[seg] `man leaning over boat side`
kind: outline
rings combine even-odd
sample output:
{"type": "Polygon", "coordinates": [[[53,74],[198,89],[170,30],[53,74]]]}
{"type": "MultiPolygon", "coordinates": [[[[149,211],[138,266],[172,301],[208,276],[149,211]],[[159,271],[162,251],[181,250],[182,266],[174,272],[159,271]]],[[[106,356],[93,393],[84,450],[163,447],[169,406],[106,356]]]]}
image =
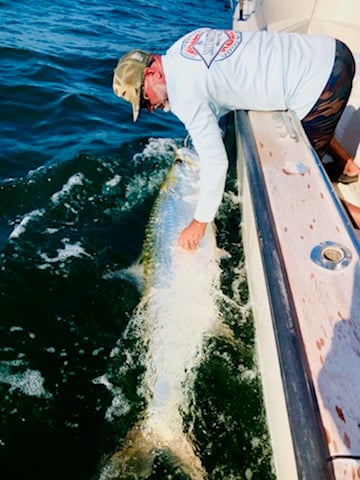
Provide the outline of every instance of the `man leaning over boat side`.
{"type": "MultiPolygon", "coordinates": [[[[115,94],[132,104],[133,120],[137,120],[141,107],[151,112],[157,109],[173,112],[186,127],[201,161],[200,193],[193,220],[180,234],[179,245],[187,249],[196,249],[205,231],[207,223],[213,220],[223,197],[228,161],[218,122],[222,116],[231,111],[240,110],[270,111],[291,109],[297,114],[312,145],[321,159],[327,153],[332,156],[337,172],[337,182],[350,183],[358,180],[360,169],[335,138],[334,132],[350,95],[355,68],[353,56],[347,46],[339,40],[326,36],[264,31],[246,32],[201,28],[189,33],[178,40],[162,55],[133,50],[121,57],[114,72],[113,87],[115,94]]],[[[360,208],[347,203],[348,210],[360,228],[360,208]]]]}

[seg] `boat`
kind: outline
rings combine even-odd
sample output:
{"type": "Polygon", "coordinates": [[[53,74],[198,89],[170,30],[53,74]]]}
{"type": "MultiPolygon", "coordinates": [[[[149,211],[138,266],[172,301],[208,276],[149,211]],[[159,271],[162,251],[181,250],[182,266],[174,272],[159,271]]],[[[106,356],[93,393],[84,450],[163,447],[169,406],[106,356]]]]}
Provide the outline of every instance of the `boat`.
{"type": "MultiPolygon", "coordinates": [[[[290,111],[273,112],[237,111],[235,115],[236,155],[239,195],[242,214],[240,229],[243,240],[250,295],[254,316],[258,361],[261,375],[276,476],[278,480],[321,479],[352,480],[360,478],[360,288],[359,235],[343,205],[342,198],[360,206],[360,181],[350,185],[341,185],[331,180],[309,142],[296,115],[290,111]]],[[[336,136],[360,166],[359,134],[360,130],[360,0],[303,0],[297,3],[286,0],[244,0],[235,5],[233,17],[233,29],[279,31],[330,35],[344,41],[352,51],[357,65],[352,94],[336,131],[336,136]]]]}

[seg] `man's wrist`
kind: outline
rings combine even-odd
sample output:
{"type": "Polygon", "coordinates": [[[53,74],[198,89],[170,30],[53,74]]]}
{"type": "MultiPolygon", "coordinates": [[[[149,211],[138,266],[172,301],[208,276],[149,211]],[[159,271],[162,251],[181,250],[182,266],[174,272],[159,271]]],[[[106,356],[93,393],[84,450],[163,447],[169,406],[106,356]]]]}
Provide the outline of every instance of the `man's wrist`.
{"type": "Polygon", "coordinates": [[[193,221],[195,223],[202,226],[205,225],[207,225],[208,222],[202,222],[194,218],[193,221]]]}

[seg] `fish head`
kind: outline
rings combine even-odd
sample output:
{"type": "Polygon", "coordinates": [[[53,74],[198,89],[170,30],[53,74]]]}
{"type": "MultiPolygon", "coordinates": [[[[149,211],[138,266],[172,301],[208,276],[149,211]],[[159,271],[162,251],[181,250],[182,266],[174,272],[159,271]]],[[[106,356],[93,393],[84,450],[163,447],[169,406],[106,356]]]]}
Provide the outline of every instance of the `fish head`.
{"type": "Polygon", "coordinates": [[[200,161],[199,157],[194,149],[186,147],[177,148],[174,152],[174,163],[180,165],[185,165],[189,169],[194,172],[200,171],[200,161]]]}
{"type": "Polygon", "coordinates": [[[174,154],[174,168],[176,171],[176,178],[183,178],[189,180],[194,179],[198,179],[200,175],[200,161],[199,157],[196,152],[192,149],[185,147],[175,149],[174,154]]]}
{"type": "Polygon", "coordinates": [[[189,199],[198,194],[200,178],[200,160],[197,154],[193,149],[184,147],[174,150],[174,160],[170,175],[168,178],[169,181],[167,185],[172,191],[183,198],[184,200],[189,199]]]}

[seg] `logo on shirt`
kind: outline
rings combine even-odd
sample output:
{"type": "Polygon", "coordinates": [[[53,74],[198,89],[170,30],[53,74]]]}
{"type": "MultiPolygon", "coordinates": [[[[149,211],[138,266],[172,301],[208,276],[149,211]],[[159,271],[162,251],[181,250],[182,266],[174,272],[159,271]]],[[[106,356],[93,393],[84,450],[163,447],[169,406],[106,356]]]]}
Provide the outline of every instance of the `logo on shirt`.
{"type": "Polygon", "coordinates": [[[235,32],[231,30],[217,30],[209,29],[207,30],[199,30],[187,36],[182,43],[180,51],[181,55],[189,59],[198,61],[200,60],[204,62],[208,69],[213,62],[223,60],[231,56],[240,44],[242,40],[241,32],[235,32]]]}

